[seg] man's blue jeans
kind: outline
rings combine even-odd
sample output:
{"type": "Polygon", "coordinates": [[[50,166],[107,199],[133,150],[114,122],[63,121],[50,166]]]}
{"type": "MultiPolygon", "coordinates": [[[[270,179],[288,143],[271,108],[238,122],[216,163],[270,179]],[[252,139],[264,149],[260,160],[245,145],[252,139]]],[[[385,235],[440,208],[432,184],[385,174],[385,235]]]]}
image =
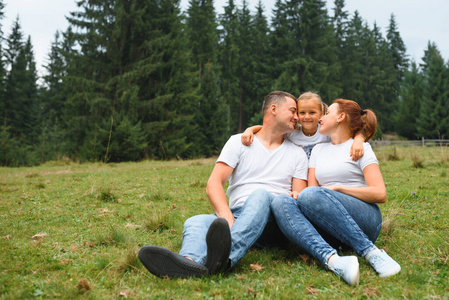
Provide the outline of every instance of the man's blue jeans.
{"type": "Polygon", "coordinates": [[[297,200],[285,195],[277,196],[272,202],[271,208],[277,222],[284,235],[298,246],[313,256],[326,266],[329,257],[337,252],[323,237],[318,231],[322,231],[351,247],[359,256],[363,257],[370,251],[375,248],[374,243],[379,235],[382,224],[381,212],[376,204],[370,204],[348,195],[320,187],[308,187],[300,193],[297,200]]]}
{"type": "MultiPolygon", "coordinates": [[[[231,209],[235,219],[235,222],[231,228],[232,245],[230,255],[231,264],[230,267],[234,266],[258,240],[266,227],[277,226],[271,214],[270,205],[275,196],[259,188],[251,194],[247,199],[244,205],[231,209]]],[[[218,217],[214,214],[204,214],[191,217],[184,222],[183,241],[179,254],[183,256],[192,258],[196,263],[204,264],[207,253],[206,235],[211,223],[218,217]]]]}

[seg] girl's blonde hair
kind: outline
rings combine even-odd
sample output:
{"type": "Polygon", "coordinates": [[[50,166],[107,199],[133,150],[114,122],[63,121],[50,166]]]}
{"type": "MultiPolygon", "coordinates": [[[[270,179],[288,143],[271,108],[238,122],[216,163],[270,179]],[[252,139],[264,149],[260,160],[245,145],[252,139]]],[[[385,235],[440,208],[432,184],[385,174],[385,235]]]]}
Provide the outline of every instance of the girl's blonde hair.
{"type": "Polygon", "coordinates": [[[323,102],[321,98],[318,94],[314,92],[308,91],[309,92],[305,92],[300,95],[297,100],[298,103],[298,105],[300,101],[303,101],[308,100],[306,101],[312,100],[316,102],[320,107],[322,113],[324,114],[327,112],[328,106],[328,105],[323,102]]]}

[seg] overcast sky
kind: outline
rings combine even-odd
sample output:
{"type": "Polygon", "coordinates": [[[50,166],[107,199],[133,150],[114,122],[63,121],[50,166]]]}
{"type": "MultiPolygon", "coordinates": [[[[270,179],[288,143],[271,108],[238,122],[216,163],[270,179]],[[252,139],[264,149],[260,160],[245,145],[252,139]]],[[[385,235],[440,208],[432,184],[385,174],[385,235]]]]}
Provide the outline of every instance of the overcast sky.
{"type": "MultiPolygon", "coordinates": [[[[371,28],[375,21],[383,31],[385,37],[385,30],[389,23],[391,13],[395,14],[400,34],[406,46],[409,57],[414,59],[419,63],[429,40],[436,43],[445,60],[449,60],[449,0],[378,0],[374,1],[360,0],[346,0],[346,10],[352,15],[355,10],[359,11],[363,19],[367,21],[371,28]]],[[[43,65],[48,54],[56,30],[65,31],[68,25],[65,16],[69,15],[69,12],[77,10],[75,0],[4,0],[5,6],[5,17],[1,23],[3,31],[6,37],[10,34],[13,21],[19,16],[20,23],[25,37],[30,35],[34,49],[36,61],[41,74],[43,65]]],[[[276,0],[261,0],[265,7],[267,15],[271,21],[271,12],[276,0]]],[[[221,13],[228,0],[215,0],[215,6],[217,13],[221,13]]],[[[259,0],[247,0],[252,12],[259,0]]],[[[327,0],[329,14],[333,15],[333,0],[327,0]]],[[[187,9],[189,0],[181,0],[182,11],[187,9]]],[[[236,4],[241,5],[242,0],[234,0],[236,4]]]]}

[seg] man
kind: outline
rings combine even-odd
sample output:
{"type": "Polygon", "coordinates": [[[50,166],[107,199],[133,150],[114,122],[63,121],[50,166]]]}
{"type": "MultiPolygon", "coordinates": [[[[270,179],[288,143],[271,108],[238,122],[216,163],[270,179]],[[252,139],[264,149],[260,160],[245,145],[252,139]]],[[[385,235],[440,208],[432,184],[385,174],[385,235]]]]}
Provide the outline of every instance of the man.
{"type": "Polygon", "coordinates": [[[206,191],[215,214],[207,215],[198,215],[190,218],[184,223],[183,243],[179,254],[165,248],[154,246],[144,246],[139,252],[139,258],[145,267],[153,274],[160,277],[201,277],[226,271],[233,267],[259,239],[270,239],[269,231],[277,226],[271,215],[270,204],[275,195],[299,192],[307,186],[308,161],[303,149],[284,139],[284,135],[293,131],[298,120],[296,98],[289,93],[277,91],[271,93],[265,97],[262,109],[263,115],[263,127],[255,136],[253,144],[249,147],[242,145],[240,134],[232,136],[225,145],[208,180],[206,191]],[[223,187],[229,179],[229,186],[227,192],[229,199],[229,206],[223,187]]]}

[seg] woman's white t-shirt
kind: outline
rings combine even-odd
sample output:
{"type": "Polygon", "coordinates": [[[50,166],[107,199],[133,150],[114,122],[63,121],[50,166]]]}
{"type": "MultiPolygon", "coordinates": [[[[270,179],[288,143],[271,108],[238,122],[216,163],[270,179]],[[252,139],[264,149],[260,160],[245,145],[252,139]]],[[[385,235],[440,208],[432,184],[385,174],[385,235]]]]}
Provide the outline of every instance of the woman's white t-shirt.
{"type": "Polygon", "coordinates": [[[363,157],[356,161],[352,161],[352,157],[348,155],[353,142],[352,138],[341,144],[335,145],[328,143],[319,144],[314,147],[309,162],[309,168],[315,168],[315,176],[320,186],[331,185],[337,185],[355,187],[359,187],[366,186],[366,182],[364,177],[363,170],[365,167],[371,164],[378,164],[378,160],[369,143],[363,143],[364,151],[363,157]]]}

